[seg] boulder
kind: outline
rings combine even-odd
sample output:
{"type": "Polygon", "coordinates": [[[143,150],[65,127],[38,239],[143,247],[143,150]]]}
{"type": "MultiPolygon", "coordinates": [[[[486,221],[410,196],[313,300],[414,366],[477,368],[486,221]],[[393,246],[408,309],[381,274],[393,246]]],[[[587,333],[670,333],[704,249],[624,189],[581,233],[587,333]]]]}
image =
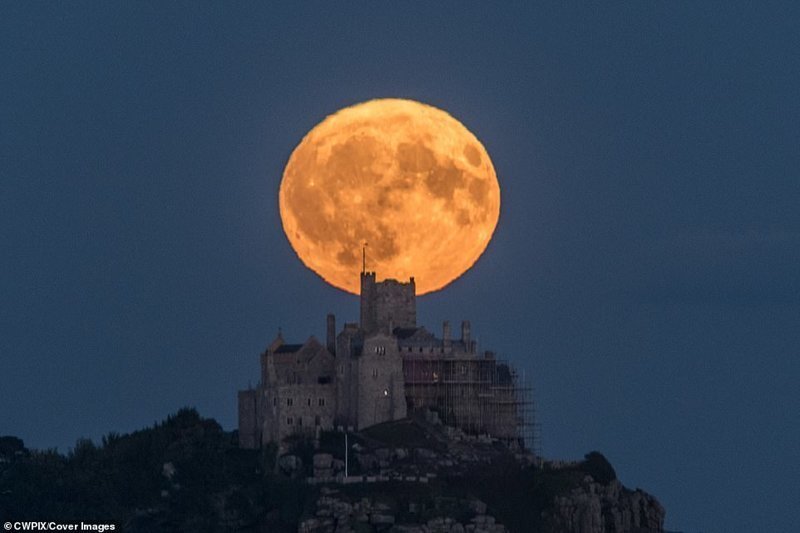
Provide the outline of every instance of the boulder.
{"type": "Polygon", "coordinates": [[[370,522],[374,525],[391,525],[395,523],[395,517],[392,515],[376,513],[373,513],[370,518],[370,522]]]}
{"type": "Polygon", "coordinates": [[[291,455],[285,455],[280,458],[278,462],[280,469],[285,473],[291,475],[296,473],[303,467],[302,460],[298,456],[289,454],[291,455]]]}
{"type": "Polygon", "coordinates": [[[487,507],[486,503],[482,502],[483,501],[476,499],[470,500],[470,509],[477,515],[483,515],[487,512],[487,507]]]}
{"type": "Polygon", "coordinates": [[[325,469],[331,468],[333,457],[331,454],[323,453],[318,453],[313,456],[313,464],[314,468],[325,469]]]}
{"type": "Polygon", "coordinates": [[[417,458],[428,460],[435,460],[437,457],[437,453],[432,450],[425,448],[419,448],[415,450],[417,458]]]}
{"type": "Polygon", "coordinates": [[[376,450],[375,449],[374,453],[378,460],[383,462],[387,462],[392,460],[393,453],[391,449],[385,448],[380,448],[376,450]]]}

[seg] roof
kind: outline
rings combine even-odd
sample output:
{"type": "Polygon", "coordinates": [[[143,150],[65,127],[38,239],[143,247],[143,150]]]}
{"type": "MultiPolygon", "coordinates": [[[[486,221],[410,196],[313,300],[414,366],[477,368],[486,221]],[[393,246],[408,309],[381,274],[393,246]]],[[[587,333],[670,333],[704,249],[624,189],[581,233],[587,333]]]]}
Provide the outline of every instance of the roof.
{"type": "Polygon", "coordinates": [[[397,327],[399,328],[394,328],[393,333],[398,339],[404,339],[408,338],[412,336],[416,333],[419,328],[403,328],[397,327]]]}
{"type": "Polygon", "coordinates": [[[293,353],[298,351],[305,345],[301,344],[282,344],[273,352],[277,354],[280,353],[293,353]]]}
{"type": "Polygon", "coordinates": [[[437,338],[423,326],[412,328],[394,328],[393,333],[401,344],[412,344],[416,345],[420,344],[429,345],[438,345],[442,341],[437,338]]]}

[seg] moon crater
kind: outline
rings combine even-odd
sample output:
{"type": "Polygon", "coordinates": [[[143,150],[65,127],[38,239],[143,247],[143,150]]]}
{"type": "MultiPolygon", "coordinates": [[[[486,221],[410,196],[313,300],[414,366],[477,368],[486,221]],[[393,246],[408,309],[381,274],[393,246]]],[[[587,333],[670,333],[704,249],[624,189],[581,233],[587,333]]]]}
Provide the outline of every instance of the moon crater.
{"type": "Polygon", "coordinates": [[[488,154],[480,141],[459,122],[444,111],[411,100],[384,99],[371,101],[346,108],[328,117],[309,132],[290,156],[282,179],[279,196],[280,213],[286,235],[302,262],[335,287],[357,294],[363,247],[366,243],[367,268],[382,278],[407,279],[414,275],[418,295],[441,289],[469,269],[485,250],[499,219],[500,191],[495,172],[488,154]]]}

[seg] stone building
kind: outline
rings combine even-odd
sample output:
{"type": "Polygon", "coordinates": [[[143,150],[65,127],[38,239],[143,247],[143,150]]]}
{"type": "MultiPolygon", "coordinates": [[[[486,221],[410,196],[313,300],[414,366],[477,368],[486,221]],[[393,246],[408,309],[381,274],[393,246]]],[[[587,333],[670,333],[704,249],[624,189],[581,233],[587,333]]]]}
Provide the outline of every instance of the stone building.
{"type": "Polygon", "coordinates": [[[256,448],[267,442],[280,442],[288,436],[342,427],[361,429],[383,422],[405,418],[414,412],[433,411],[446,423],[474,434],[486,434],[509,441],[524,439],[528,412],[527,389],[519,383],[512,367],[497,360],[492,352],[478,353],[476,342],[471,339],[470,322],[463,321],[459,338],[453,340],[449,323],[444,321],[441,339],[416,323],[416,302],[414,277],[407,282],[388,279],[378,283],[374,272],[363,272],[361,276],[360,323],[346,323],[337,336],[335,316],[328,314],[324,346],[312,336],[304,344],[286,344],[280,333],[261,356],[261,380],[257,387],[239,391],[239,434],[241,447],[256,448]]]}

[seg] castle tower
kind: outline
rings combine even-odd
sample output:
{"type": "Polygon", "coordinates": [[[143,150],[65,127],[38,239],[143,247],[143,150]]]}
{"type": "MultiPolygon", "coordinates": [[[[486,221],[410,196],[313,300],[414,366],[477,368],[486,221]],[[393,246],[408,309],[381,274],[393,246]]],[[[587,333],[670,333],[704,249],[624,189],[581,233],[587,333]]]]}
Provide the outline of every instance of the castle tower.
{"type": "Polygon", "coordinates": [[[331,354],[336,354],[336,336],[335,315],[328,313],[326,323],[326,346],[328,350],[331,354]]]}
{"type": "Polygon", "coordinates": [[[413,277],[405,283],[392,279],[387,279],[381,282],[376,282],[376,272],[361,272],[360,307],[360,327],[367,334],[378,332],[391,333],[388,328],[416,328],[415,282],[413,277]]]}

